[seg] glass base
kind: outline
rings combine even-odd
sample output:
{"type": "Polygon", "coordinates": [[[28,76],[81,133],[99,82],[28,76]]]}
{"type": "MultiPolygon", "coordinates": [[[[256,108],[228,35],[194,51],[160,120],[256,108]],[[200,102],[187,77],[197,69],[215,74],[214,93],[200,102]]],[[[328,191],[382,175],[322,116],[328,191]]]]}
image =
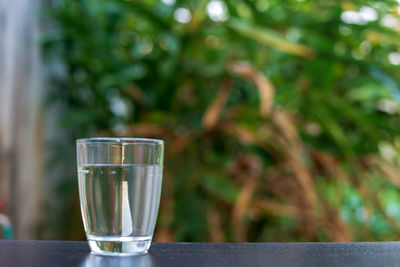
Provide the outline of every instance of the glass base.
{"type": "Polygon", "coordinates": [[[88,236],[88,243],[92,253],[97,255],[114,256],[123,256],[142,255],[147,253],[149,248],[151,244],[151,237],[124,237],[92,236],[88,236]]]}

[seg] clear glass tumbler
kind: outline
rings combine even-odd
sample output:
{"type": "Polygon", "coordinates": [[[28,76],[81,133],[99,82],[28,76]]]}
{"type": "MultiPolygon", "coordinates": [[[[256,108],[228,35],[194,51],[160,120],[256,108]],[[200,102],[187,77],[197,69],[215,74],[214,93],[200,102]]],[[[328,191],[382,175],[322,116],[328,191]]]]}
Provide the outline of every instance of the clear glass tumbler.
{"type": "Polygon", "coordinates": [[[162,140],[138,138],[90,138],[77,140],[77,153],[78,177],[81,209],[84,226],[90,248],[93,254],[114,255],[138,255],[146,253],[150,247],[158,212],[162,182],[164,144],[162,140]]]}

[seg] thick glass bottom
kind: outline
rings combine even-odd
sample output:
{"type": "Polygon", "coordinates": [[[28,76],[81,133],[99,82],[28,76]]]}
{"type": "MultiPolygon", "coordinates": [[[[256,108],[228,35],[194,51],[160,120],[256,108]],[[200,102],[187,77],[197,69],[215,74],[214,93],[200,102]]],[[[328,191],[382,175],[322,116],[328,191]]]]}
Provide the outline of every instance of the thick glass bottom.
{"type": "Polygon", "coordinates": [[[104,236],[99,236],[87,235],[88,241],[92,253],[97,255],[120,256],[142,255],[147,253],[150,246],[152,237],[126,237],[104,236]]]}

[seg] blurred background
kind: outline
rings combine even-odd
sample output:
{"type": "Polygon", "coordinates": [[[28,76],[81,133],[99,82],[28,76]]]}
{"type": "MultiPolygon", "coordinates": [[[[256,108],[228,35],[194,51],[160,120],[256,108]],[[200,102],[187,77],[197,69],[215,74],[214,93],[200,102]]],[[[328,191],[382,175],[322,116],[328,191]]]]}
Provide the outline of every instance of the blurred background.
{"type": "Polygon", "coordinates": [[[1,238],[85,240],[80,213],[76,169],[75,139],[84,137],[99,136],[158,137],[166,141],[165,169],[160,209],[154,241],[375,241],[400,239],[400,1],[336,0],[313,1],[308,0],[56,0],[0,0],[0,212],[1,238]]]}

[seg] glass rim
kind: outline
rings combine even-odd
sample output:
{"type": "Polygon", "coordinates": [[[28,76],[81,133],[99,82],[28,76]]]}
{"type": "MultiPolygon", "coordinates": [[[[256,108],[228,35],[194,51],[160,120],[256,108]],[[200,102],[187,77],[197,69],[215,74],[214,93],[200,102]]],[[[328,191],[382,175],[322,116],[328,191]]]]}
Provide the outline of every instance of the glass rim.
{"type": "Polygon", "coordinates": [[[78,144],[86,143],[87,144],[99,143],[122,144],[153,144],[164,145],[165,141],[160,139],[144,138],[124,137],[93,137],[91,138],[85,138],[77,139],[76,142],[78,144]]]}

